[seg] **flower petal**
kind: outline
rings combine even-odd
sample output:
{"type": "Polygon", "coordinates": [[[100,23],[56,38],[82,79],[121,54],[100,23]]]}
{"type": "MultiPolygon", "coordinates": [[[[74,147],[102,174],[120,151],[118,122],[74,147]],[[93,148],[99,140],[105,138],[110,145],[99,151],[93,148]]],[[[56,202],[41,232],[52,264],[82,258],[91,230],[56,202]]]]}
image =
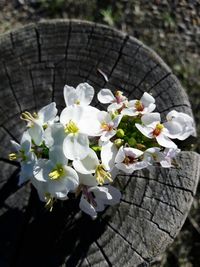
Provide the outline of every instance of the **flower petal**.
{"type": "Polygon", "coordinates": [[[141,118],[142,123],[146,125],[149,125],[153,123],[159,123],[161,120],[160,113],[156,113],[158,112],[154,113],[150,113],[144,114],[141,118]]]}
{"type": "Polygon", "coordinates": [[[67,165],[68,161],[68,160],[65,156],[63,152],[63,146],[52,146],[49,151],[49,158],[55,165],[58,164],[67,165]]]}
{"type": "Polygon", "coordinates": [[[60,121],[64,126],[68,123],[69,123],[70,120],[77,124],[80,120],[82,115],[83,109],[82,107],[78,106],[69,106],[65,108],[64,108],[62,112],[61,113],[60,117],[60,121]]]}
{"type": "Polygon", "coordinates": [[[12,140],[10,141],[12,145],[14,148],[14,150],[18,152],[21,148],[21,145],[16,142],[17,141],[12,140]]]}
{"type": "Polygon", "coordinates": [[[143,153],[143,151],[133,148],[129,147],[125,147],[124,150],[126,156],[128,156],[136,158],[140,157],[143,153]]]}
{"type": "Polygon", "coordinates": [[[144,92],[144,93],[140,100],[141,100],[141,101],[145,107],[149,106],[152,102],[154,105],[155,101],[154,97],[146,92],[144,92]]]}
{"type": "Polygon", "coordinates": [[[94,173],[96,169],[97,165],[99,165],[99,161],[95,152],[91,149],[89,149],[89,153],[88,154],[84,159],[80,160],[74,160],[73,163],[73,167],[76,168],[74,169],[80,173],[85,174],[87,174],[94,173]]]}
{"type": "Polygon", "coordinates": [[[149,127],[144,126],[137,123],[135,125],[138,130],[145,136],[149,138],[153,138],[153,132],[152,134],[153,130],[153,129],[149,127]]]}
{"type": "Polygon", "coordinates": [[[91,174],[86,174],[78,173],[79,177],[80,184],[82,184],[88,186],[97,186],[97,184],[98,184],[95,176],[91,174]]]}
{"type": "Polygon", "coordinates": [[[116,145],[109,141],[109,142],[102,146],[101,153],[101,157],[102,163],[104,166],[106,170],[111,170],[114,166],[115,158],[117,154],[118,150],[116,146],[116,145]]]}
{"type": "Polygon", "coordinates": [[[84,158],[88,155],[89,151],[89,141],[87,135],[78,133],[79,134],[70,134],[64,139],[63,146],[63,150],[64,154],[68,159],[73,160],[79,159],[79,160],[84,158]]]}
{"type": "Polygon", "coordinates": [[[164,147],[169,148],[177,148],[177,145],[171,140],[166,136],[165,135],[161,133],[162,134],[159,134],[156,138],[156,139],[158,143],[159,144],[164,147]]]}
{"type": "Polygon", "coordinates": [[[42,126],[36,123],[34,123],[34,125],[32,127],[28,128],[28,132],[30,135],[35,144],[39,146],[39,144],[40,146],[43,140],[43,135],[44,131],[42,126]]]}
{"type": "Polygon", "coordinates": [[[45,142],[45,145],[50,148],[50,147],[54,146],[58,146],[63,145],[64,138],[66,137],[66,134],[65,134],[63,125],[59,123],[55,123],[53,124],[47,128],[44,132],[43,138],[45,142]]]}
{"type": "Polygon", "coordinates": [[[182,127],[180,124],[175,121],[170,121],[163,123],[163,124],[166,129],[167,127],[168,133],[166,133],[167,136],[171,138],[175,138],[179,137],[182,133],[183,128],[182,127]]]}
{"type": "Polygon", "coordinates": [[[65,85],[63,90],[64,98],[66,105],[67,106],[73,105],[76,98],[77,97],[75,88],[71,86],[65,85]]]}
{"type": "Polygon", "coordinates": [[[97,97],[99,101],[100,102],[104,104],[107,104],[112,102],[115,101],[115,97],[110,89],[101,89],[97,96],[97,97]]]}
{"type": "Polygon", "coordinates": [[[22,136],[20,144],[21,144],[21,149],[24,150],[25,153],[28,153],[30,151],[31,147],[31,137],[28,131],[25,131],[22,136]]]}
{"type": "Polygon", "coordinates": [[[125,173],[129,174],[133,173],[134,169],[133,170],[132,165],[127,165],[123,163],[119,162],[121,163],[118,163],[115,165],[117,169],[118,168],[120,170],[121,170],[125,173]]]}
{"type": "Polygon", "coordinates": [[[121,146],[115,158],[115,163],[120,163],[124,161],[125,157],[125,155],[124,148],[121,146]]]}
{"type": "Polygon", "coordinates": [[[108,200],[112,199],[112,197],[110,193],[108,192],[108,188],[104,186],[94,186],[96,187],[92,187],[88,189],[88,192],[93,192],[95,196],[96,200],[98,198],[104,200],[104,199],[108,199],[108,200]]]}
{"type": "Polygon", "coordinates": [[[79,208],[84,212],[89,215],[94,219],[97,217],[97,214],[94,207],[87,201],[83,195],[82,194],[81,199],[79,204],[79,208]]]}
{"type": "Polygon", "coordinates": [[[104,203],[104,204],[109,205],[115,205],[119,203],[121,198],[121,192],[116,188],[110,185],[105,186],[109,189],[108,190],[109,194],[112,196],[112,199],[106,200],[105,198],[104,203]]]}
{"type": "Polygon", "coordinates": [[[56,117],[57,113],[56,103],[54,102],[53,102],[48,105],[42,108],[38,113],[39,119],[42,124],[42,125],[47,122],[52,120],[56,117]]]}
{"type": "Polygon", "coordinates": [[[87,83],[82,83],[78,85],[76,89],[76,93],[78,97],[79,102],[80,100],[80,105],[85,106],[89,105],[91,102],[94,96],[94,88],[87,83]]]}
{"type": "Polygon", "coordinates": [[[37,180],[42,182],[46,182],[48,177],[48,175],[51,169],[50,167],[48,168],[46,168],[48,161],[44,159],[38,159],[38,160],[34,166],[33,169],[33,174],[36,179],[37,180]]]}

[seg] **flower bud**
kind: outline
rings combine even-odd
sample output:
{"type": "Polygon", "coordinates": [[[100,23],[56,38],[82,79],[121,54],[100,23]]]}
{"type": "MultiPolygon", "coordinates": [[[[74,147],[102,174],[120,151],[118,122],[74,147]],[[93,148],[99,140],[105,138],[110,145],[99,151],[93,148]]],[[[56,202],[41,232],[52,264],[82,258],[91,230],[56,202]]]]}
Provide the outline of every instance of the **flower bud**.
{"type": "Polygon", "coordinates": [[[124,140],[123,140],[119,138],[115,140],[114,143],[117,147],[121,147],[124,143],[124,140]]]}
{"type": "Polygon", "coordinates": [[[116,135],[117,137],[122,138],[124,137],[124,130],[122,129],[118,129],[116,135]]]}
{"type": "Polygon", "coordinates": [[[128,144],[133,147],[135,147],[137,143],[137,142],[134,137],[132,137],[128,139],[128,144]]]}

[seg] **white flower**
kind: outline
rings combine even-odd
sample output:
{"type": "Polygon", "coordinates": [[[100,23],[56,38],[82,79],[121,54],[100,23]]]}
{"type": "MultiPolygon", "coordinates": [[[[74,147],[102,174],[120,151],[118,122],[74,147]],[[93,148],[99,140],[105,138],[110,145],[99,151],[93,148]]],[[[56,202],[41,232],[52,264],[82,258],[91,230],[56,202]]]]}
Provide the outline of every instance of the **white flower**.
{"type": "Polygon", "coordinates": [[[121,115],[117,115],[117,116],[110,113],[104,111],[100,111],[97,116],[97,118],[99,122],[99,130],[97,134],[100,135],[100,145],[102,141],[103,142],[106,142],[110,140],[116,133],[117,132],[117,128],[120,122],[122,117],[121,115]]]}
{"type": "Polygon", "coordinates": [[[66,105],[66,106],[70,106],[75,104],[78,105],[82,106],[86,106],[90,104],[93,98],[94,94],[94,90],[92,86],[91,86],[87,83],[80,83],[76,88],[66,85],[65,84],[64,91],[64,97],[66,105]]]}
{"type": "Polygon", "coordinates": [[[172,161],[175,157],[180,151],[180,149],[169,148],[165,148],[164,152],[163,150],[162,152],[161,149],[157,147],[153,147],[146,150],[143,155],[143,160],[147,162],[149,166],[150,165],[153,165],[156,161],[156,163],[160,163],[160,165],[164,168],[168,168],[172,166],[172,161]]]}
{"type": "Polygon", "coordinates": [[[10,161],[11,160],[19,160],[21,164],[21,168],[19,180],[18,184],[20,185],[29,180],[33,175],[33,167],[36,161],[36,156],[31,150],[31,138],[28,132],[26,131],[25,131],[22,136],[20,143],[20,144],[12,140],[11,141],[12,145],[13,145],[16,152],[17,153],[13,153],[9,154],[10,161]]]}
{"type": "Polygon", "coordinates": [[[116,165],[115,166],[120,170],[124,171],[125,173],[130,174],[134,172],[135,170],[139,170],[144,168],[148,166],[147,162],[143,161],[140,160],[140,158],[143,154],[143,152],[137,149],[129,147],[120,147],[120,148],[116,156],[115,161],[116,165]]]}
{"type": "Polygon", "coordinates": [[[163,168],[168,168],[173,166],[174,165],[173,160],[176,156],[179,152],[180,153],[181,150],[179,149],[170,148],[166,148],[163,153],[164,153],[165,159],[162,161],[160,163],[163,168]]]}
{"type": "Polygon", "coordinates": [[[119,203],[120,202],[121,194],[119,190],[109,185],[107,186],[100,186],[102,187],[95,186],[91,187],[83,186],[82,189],[82,194],[81,199],[79,205],[80,209],[90,216],[94,219],[97,217],[97,212],[103,211],[104,210],[106,205],[114,205],[119,203]]]}
{"type": "Polygon", "coordinates": [[[155,99],[149,94],[145,92],[141,98],[140,100],[132,100],[127,103],[127,107],[122,110],[121,113],[121,114],[131,116],[136,116],[139,114],[143,114],[152,112],[156,107],[155,103],[155,99]]]}
{"type": "Polygon", "coordinates": [[[48,105],[44,107],[37,113],[33,113],[33,115],[26,111],[27,112],[22,113],[21,118],[22,119],[28,122],[27,127],[28,125],[28,131],[32,139],[36,145],[40,145],[41,144],[43,140],[44,128],[48,127],[48,124],[50,124],[54,122],[54,120],[57,120],[56,114],[57,116],[57,110],[55,102],[53,102],[48,105]]]}
{"type": "Polygon", "coordinates": [[[182,131],[181,134],[176,138],[180,140],[184,140],[187,138],[191,135],[195,135],[195,131],[194,120],[188,115],[184,113],[175,111],[176,110],[173,110],[169,112],[166,117],[168,122],[166,123],[169,125],[173,125],[174,123],[178,123],[180,124],[182,128],[182,131]]]}
{"type": "Polygon", "coordinates": [[[50,125],[49,126],[44,132],[43,138],[46,146],[49,148],[53,146],[63,146],[63,142],[66,136],[66,133],[65,133],[63,124],[59,123],[54,123],[50,125]]]}
{"type": "MultiPolygon", "coordinates": [[[[88,154],[84,159],[80,160],[74,160],[73,162],[73,166],[77,172],[82,174],[86,176],[81,176],[82,182],[84,184],[88,185],[88,179],[93,180],[95,179],[93,178],[95,177],[98,184],[102,185],[106,182],[112,182],[113,178],[111,172],[114,166],[114,161],[113,159],[113,163],[109,162],[112,160],[109,158],[113,156],[111,154],[106,155],[106,158],[102,158],[102,162],[100,162],[95,152],[91,149],[89,149],[89,153],[88,154]],[[94,177],[91,175],[94,174],[94,177]],[[86,181],[83,179],[87,179],[86,181]]],[[[105,151],[102,153],[105,154],[105,151]]]]}
{"type": "Polygon", "coordinates": [[[173,124],[165,123],[162,124],[160,121],[160,114],[158,113],[152,113],[148,114],[144,114],[141,119],[143,124],[143,125],[136,123],[135,125],[140,132],[144,135],[149,138],[154,138],[157,140],[158,144],[164,147],[171,148],[177,148],[177,145],[169,138],[175,138],[179,137],[182,131],[181,125],[179,123],[175,122],[173,124]]]}
{"type": "Polygon", "coordinates": [[[97,132],[99,127],[99,123],[97,120],[97,113],[99,113],[99,110],[93,107],[89,106],[84,107],[78,106],[69,106],[64,109],[61,113],[60,117],[60,121],[64,126],[64,131],[65,129],[66,136],[63,143],[63,147],[64,153],[67,158],[72,160],[77,159],[82,159],[86,157],[89,151],[89,141],[88,136],[95,136],[97,132]]]}
{"type": "Polygon", "coordinates": [[[97,97],[100,103],[107,104],[112,103],[108,106],[107,110],[110,112],[111,111],[115,111],[120,109],[124,107],[125,103],[127,102],[127,98],[125,97],[121,91],[116,91],[114,95],[110,89],[101,89],[97,96],[97,97]]]}
{"type": "Polygon", "coordinates": [[[46,198],[50,199],[54,198],[61,199],[66,199],[68,192],[74,191],[77,187],[79,183],[79,179],[78,175],[75,170],[67,165],[67,160],[63,153],[61,146],[54,146],[49,151],[49,159],[39,159],[35,165],[33,171],[34,177],[32,180],[33,185],[35,186],[37,190],[41,200],[46,198]]]}

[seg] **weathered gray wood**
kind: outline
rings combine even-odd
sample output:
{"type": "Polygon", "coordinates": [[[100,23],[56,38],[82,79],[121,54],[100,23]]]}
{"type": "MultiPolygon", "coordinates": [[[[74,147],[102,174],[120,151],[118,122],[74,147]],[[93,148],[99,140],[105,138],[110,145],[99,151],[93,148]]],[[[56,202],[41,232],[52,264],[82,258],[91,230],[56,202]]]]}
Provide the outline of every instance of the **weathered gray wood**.
{"type": "Polygon", "coordinates": [[[192,115],[192,111],[186,94],[179,82],[171,72],[170,68],[160,59],[158,55],[136,39],[104,26],[91,23],[76,21],[55,20],[30,25],[0,36],[0,188],[0,263],[2,267],[7,266],[102,266],[145,267],[173,241],[183,224],[190,208],[197,186],[200,170],[200,162],[199,155],[193,152],[182,152],[177,159],[179,167],[170,169],[154,168],[150,171],[146,170],[135,172],[131,177],[126,175],[119,175],[115,182],[117,187],[123,192],[122,202],[117,206],[109,208],[96,221],[92,221],[85,215],[80,214],[77,201],[71,200],[62,207],[58,205],[51,214],[44,211],[43,206],[39,201],[35,192],[28,184],[19,189],[17,185],[18,166],[7,160],[7,154],[12,151],[9,140],[14,138],[18,141],[26,125],[19,119],[20,112],[25,110],[34,111],[54,100],[60,109],[64,107],[63,94],[63,85],[68,84],[74,86],[81,82],[88,82],[95,87],[97,93],[102,86],[113,90],[122,89],[129,97],[140,98],[144,91],[151,92],[157,101],[157,110],[165,114],[174,108],[192,115]],[[97,73],[97,69],[104,71],[109,79],[108,83],[97,73]]]}

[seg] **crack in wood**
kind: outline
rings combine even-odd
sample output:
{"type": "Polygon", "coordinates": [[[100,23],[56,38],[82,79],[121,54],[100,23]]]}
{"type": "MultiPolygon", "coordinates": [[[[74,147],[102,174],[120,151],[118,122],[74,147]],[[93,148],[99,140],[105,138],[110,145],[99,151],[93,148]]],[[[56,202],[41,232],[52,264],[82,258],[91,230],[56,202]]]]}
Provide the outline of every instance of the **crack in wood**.
{"type": "MultiPolygon", "coordinates": [[[[134,90],[138,89],[143,93],[145,92],[141,90],[140,87],[141,85],[152,72],[158,67],[160,66],[157,64],[151,68],[150,69],[150,70],[146,72],[144,76],[140,81],[134,88],[134,90]]],[[[128,99],[132,94],[133,92],[130,92],[128,95],[128,99]]]]}
{"type": "MultiPolygon", "coordinates": [[[[107,76],[108,76],[108,80],[111,78],[112,74],[117,66],[117,65],[121,58],[123,54],[122,52],[129,38],[128,34],[127,36],[126,34],[123,40],[122,44],[118,53],[118,56],[115,62],[115,63],[112,68],[110,72],[107,76]]],[[[108,83],[105,81],[104,84],[104,86],[108,83]]]]}
{"type": "Polygon", "coordinates": [[[171,75],[171,72],[170,72],[166,74],[153,85],[148,89],[146,89],[146,92],[150,93],[151,90],[164,80],[169,76],[171,75]]]}
{"type": "Polygon", "coordinates": [[[154,214],[152,212],[144,207],[143,207],[138,204],[137,204],[134,202],[129,201],[125,199],[121,198],[121,201],[130,205],[136,206],[135,207],[140,209],[143,210],[148,213],[152,216],[154,214]]]}
{"type": "Polygon", "coordinates": [[[38,51],[38,62],[41,63],[42,62],[41,59],[41,49],[40,36],[39,32],[37,28],[38,27],[33,28],[35,29],[37,43],[38,51]]]}
{"type": "MultiPolygon", "coordinates": [[[[194,196],[194,192],[191,190],[187,188],[178,186],[176,185],[165,183],[155,179],[146,177],[139,175],[141,176],[136,176],[135,178],[139,179],[143,179],[151,181],[154,181],[158,183],[162,184],[166,186],[173,187],[171,188],[182,190],[188,192],[193,196],[194,196]]],[[[133,177],[135,176],[130,176],[133,177]]]]}
{"type": "Polygon", "coordinates": [[[149,262],[149,258],[144,257],[141,253],[140,253],[132,246],[131,242],[126,239],[119,231],[116,231],[118,230],[114,228],[110,223],[106,222],[109,228],[110,227],[115,233],[115,234],[119,235],[130,247],[133,251],[134,252],[143,260],[146,262],[149,262]]]}
{"type": "Polygon", "coordinates": [[[109,267],[112,267],[112,265],[109,259],[103,249],[100,245],[97,240],[95,241],[94,241],[97,246],[102,254],[109,267]]]}
{"type": "Polygon", "coordinates": [[[180,214],[184,215],[184,213],[180,210],[179,210],[177,206],[174,205],[164,201],[162,199],[151,196],[152,197],[146,196],[144,197],[152,200],[154,199],[159,202],[174,209],[180,213],[180,214]]]}
{"type": "Polygon", "coordinates": [[[11,90],[15,100],[19,108],[20,113],[22,112],[21,105],[16,95],[15,91],[13,87],[11,78],[8,71],[5,61],[3,61],[3,64],[6,76],[8,80],[9,84],[11,90]]]}

